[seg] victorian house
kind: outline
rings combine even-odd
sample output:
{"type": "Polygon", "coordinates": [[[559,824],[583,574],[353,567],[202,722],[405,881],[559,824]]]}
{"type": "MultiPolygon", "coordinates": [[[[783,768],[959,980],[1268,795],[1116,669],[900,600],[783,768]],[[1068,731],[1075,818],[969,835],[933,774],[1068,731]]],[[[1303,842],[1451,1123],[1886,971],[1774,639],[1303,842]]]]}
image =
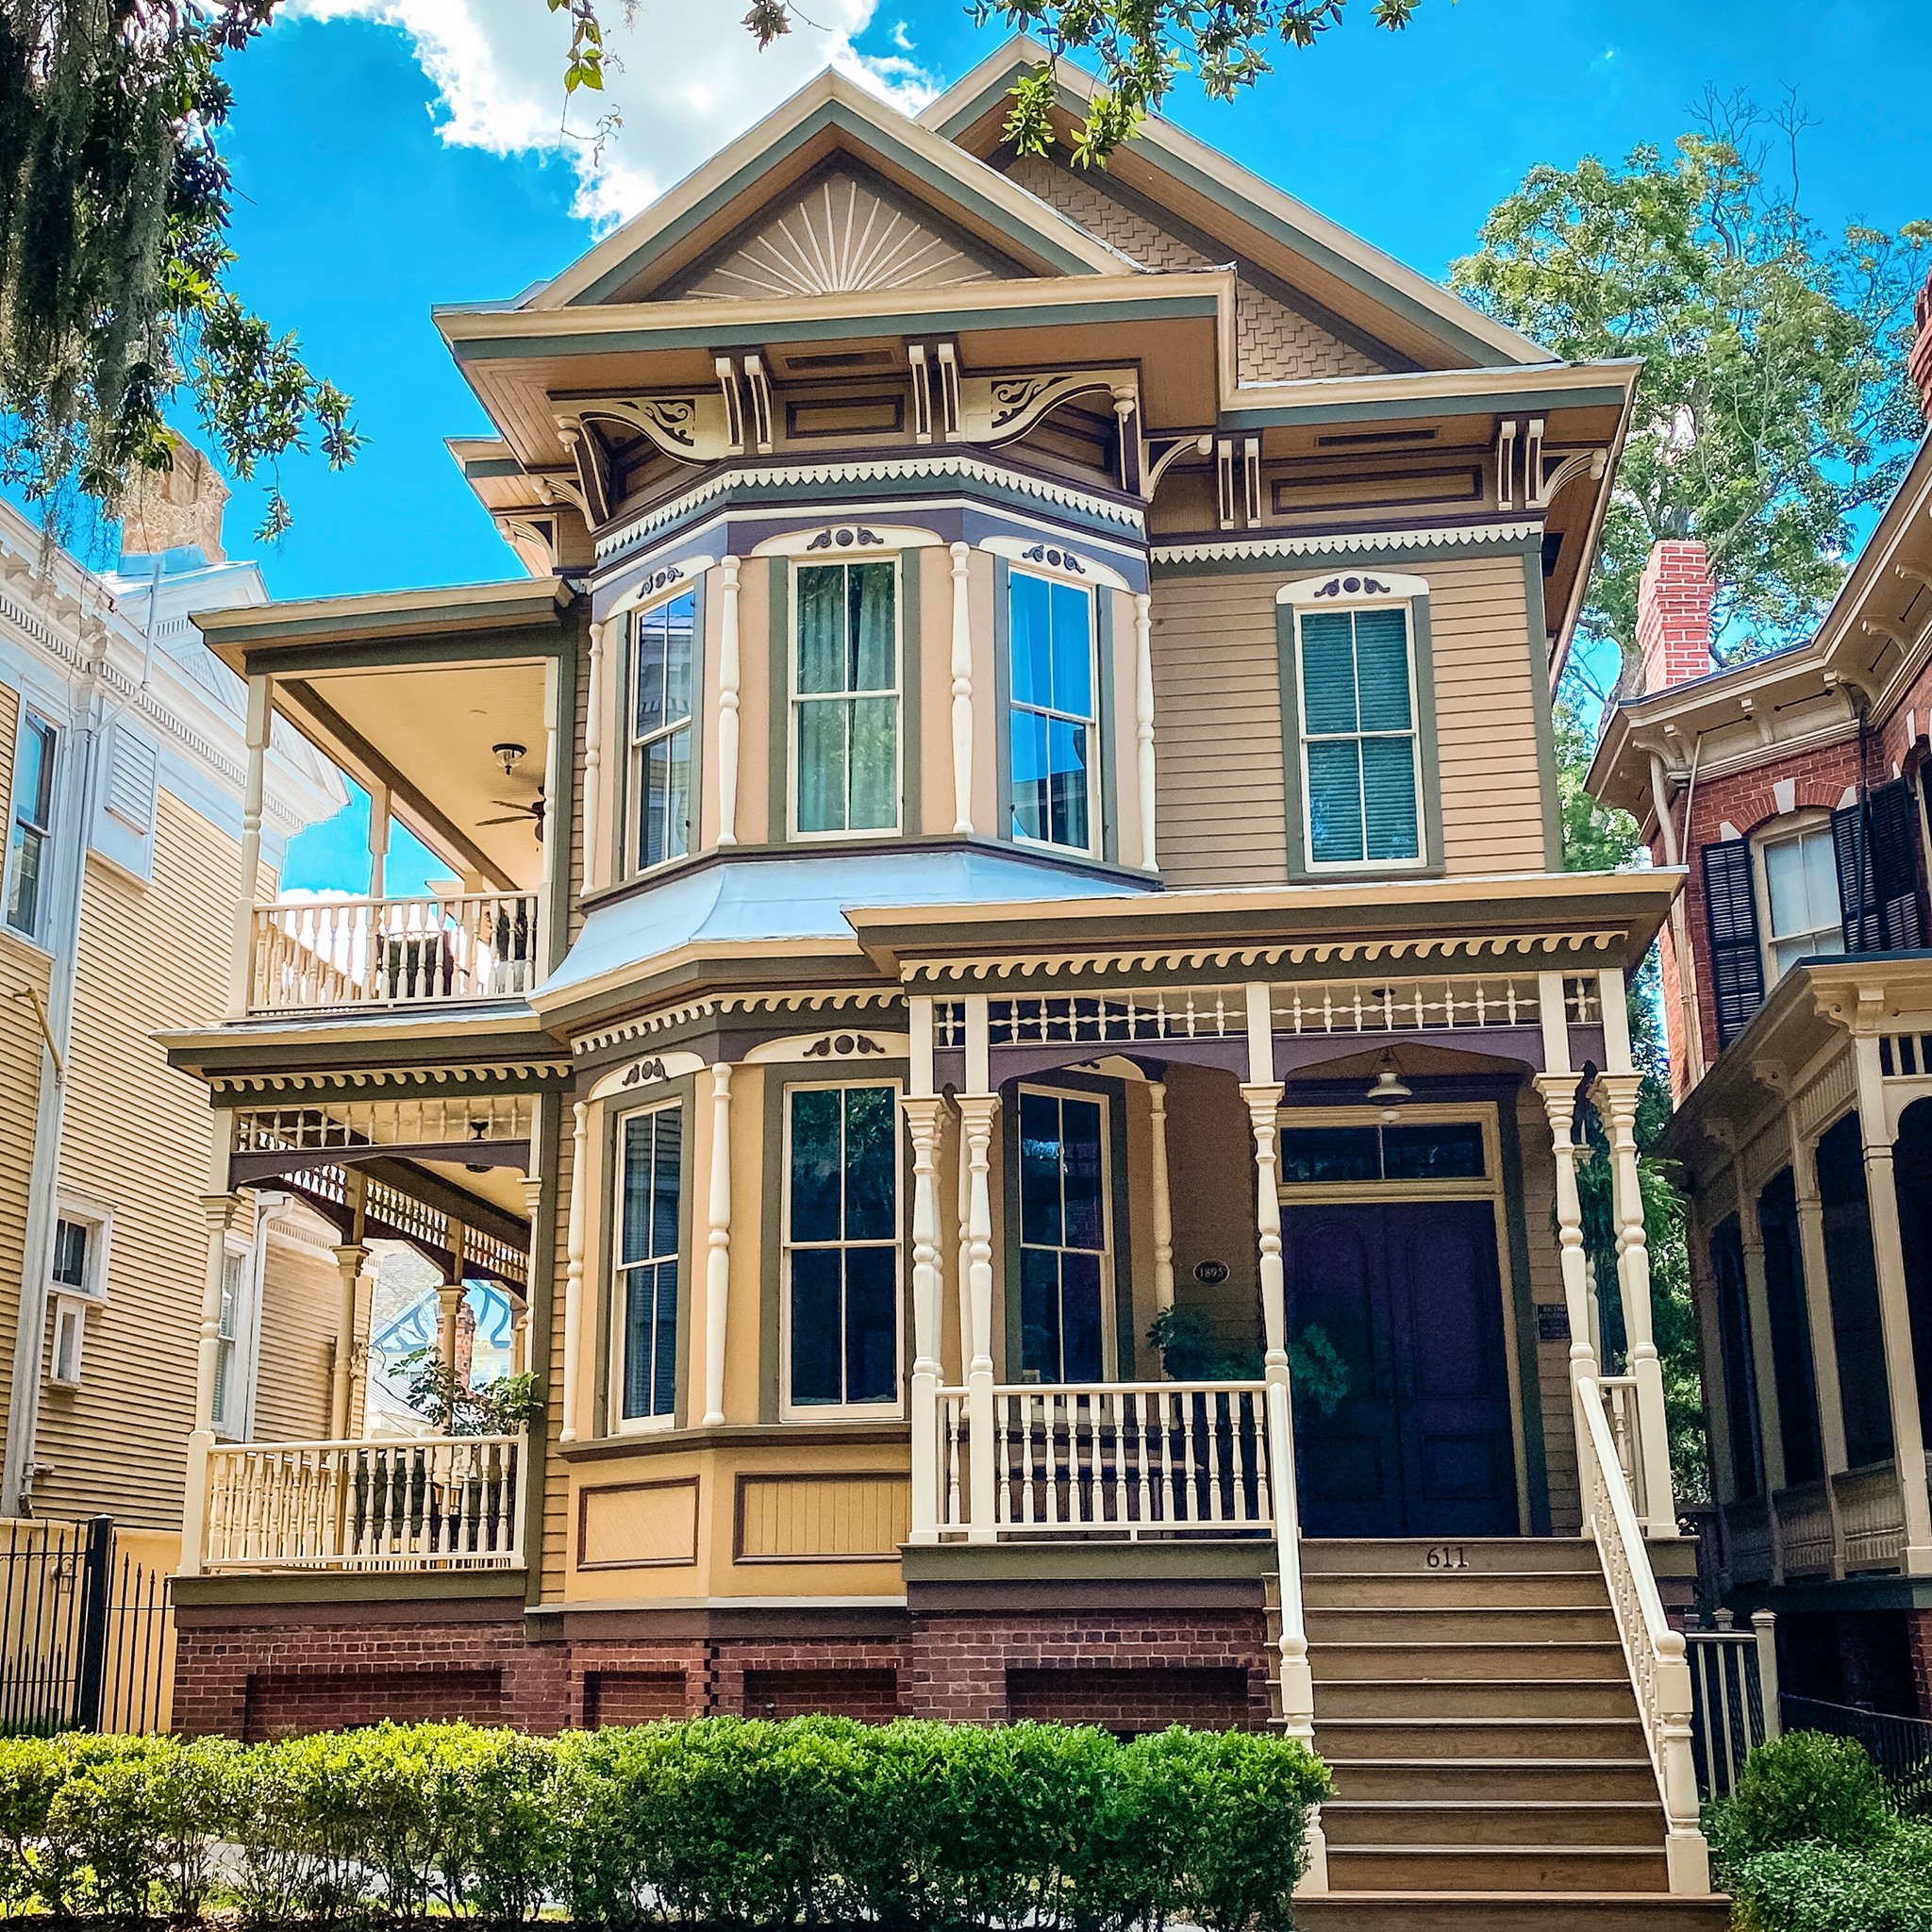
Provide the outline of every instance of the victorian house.
{"type": "MultiPolygon", "coordinates": [[[[231,1193],[273,1184],[333,1217],[346,1251],[383,1232],[509,1297],[545,1407],[526,1432],[395,1442],[195,1441],[175,1710],[188,1727],[248,1735],[413,1712],[571,1726],[705,1711],[1286,1725],[1338,1767],[1308,1880],[1310,1923],[1554,1925],[1722,1922],[1695,1819],[1680,1605],[1692,1565],[1674,1503],[1635,1162],[1625,983],[1667,916],[1680,874],[1562,871],[1549,700],[1582,596],[1637,369],[1561,363],[1191,139],[1156,122],[1101,175],[1003,146],[1008,89],[1040,50],[1015,42],[911,121],[828,73],[556,278],[520,298],[443,308],[435,320],[498,433],[450,447],[530,579],[210,613],[208,644],[246,681],[258,774],[273,724],[308,741],[445,857],[457,889],[441,896],[284,903],[256,893],[258,792],[244,825],[228,1017],[167,1042],[211,1091],[231,1193]],[[1573,1166],[1591,1107],[1614,1142],[1628,1359],[1604,1373],[1573,1166]]],[[[1092,83],[1060,68],[1062,128],[1092,83]]]]}
{"type": "MultiPolygon", "coordinates": [[[[1932,441],[1921,448],[1814,636],[1795,647],[1717,670],[1710,650],[1711,587],[1697,544],[1661,544],[1644,579],[1645,691],[1611,713],[1589,779],[1593,792],[1635,814],[1660,864],[1690,867],[1689,887],[1665,933],[1665,1006],[1681,1098],[1661,1148],[1686,1180],[1717,1499],[1716,1574],[1733,1608],[1777,1610],[1786,1691],[1827,1703],[1932,1718],[1932,1528],[1924,1435],[1932,1406],[1932,965],[1926,927],[1926,764],[1932,749],[1932,441]]],[[[1932,313],[1922,294],[1916,365],[1932,408],[1932,313]]]]}

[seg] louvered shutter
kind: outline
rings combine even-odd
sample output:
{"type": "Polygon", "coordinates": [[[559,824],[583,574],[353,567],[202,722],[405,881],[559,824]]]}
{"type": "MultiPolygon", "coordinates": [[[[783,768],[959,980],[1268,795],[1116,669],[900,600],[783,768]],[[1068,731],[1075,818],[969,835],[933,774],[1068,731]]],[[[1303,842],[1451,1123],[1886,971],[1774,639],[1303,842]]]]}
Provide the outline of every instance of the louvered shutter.
{"type": "Polygon", "coordinates": [[[1710,954],[1712,988],[1721,1046],[1726,1045],[1740,1032],[1763,1002],[1765,989],[1749,844],[1742,839],[1711,842],[1702,848],[1703,878],[1710,954]]]}
{"type": "Polygon", "coordinates": [[[1871,836],[1871,822],[1867,804],[1860,802],[1834,810],[1830,820],[1836,858],[1844,945],[1847,953],[1874,952],[1885,949],[1884,925],[1871,836]]]}
{"type": "Polygon", "coordinates": [[[1868,801],[1869,835],[1883,946],[1890,951],[1915,950],[1924,944],[1924,922],[1920,893],[1916,830],[1917,809],[1909,784],[1899,779],[1874,791],[1868,801]]]}
{"type": "Polygon", "coordinates": [[[128,730],[125,724],[115,725],[108,762],[105,802],[108,808],[144,836],[154,824],[158,754],[155,746],[128,730]]]}

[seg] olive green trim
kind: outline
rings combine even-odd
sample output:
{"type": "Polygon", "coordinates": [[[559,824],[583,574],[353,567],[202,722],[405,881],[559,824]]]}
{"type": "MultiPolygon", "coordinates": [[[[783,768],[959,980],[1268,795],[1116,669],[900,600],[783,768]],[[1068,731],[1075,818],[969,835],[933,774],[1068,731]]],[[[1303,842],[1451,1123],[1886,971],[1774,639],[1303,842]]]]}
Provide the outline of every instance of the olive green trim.
{"type": "Polygon", "coordinates": [[[1277,1573],[1278,1554],[1272,1538],[1175,1541],[1057,1542],[906,1545],[900,1557],[908,1584],[994,1582],[1036,1583],[1102,1581],[1129,1576],[1158,1580],[1255,1579],[1257,1587],[1277,1573]]]}
{"type": "Polygon", "coordinates": [[[182,1609],[332,1605],[501,1598],[510,1616],[526,1601],[525,1571],[518,1568],[483,1572],[370,1573],[175,1576],[170,1585],[173,1605],[182,1609]]]}
{"type": "MultiPolygon", "coordinates": [[[[587,641],[588,604],[573,631],[572,648],[558,654],[555,682],[555,716],[552,734],[558,770],[545,774],[546,797],[562,802],[570,819],[558,812],[558,825],[581,818],[583,769],[577,755],[575,726],[583,655],[587,641]]],[[[558,839],[557,855],[548,869],[551,874],[541,913],[545,961],[559,962],[569,945],[571,901],[574,885],[569,840],[558,839]]],[[[584,826],[586,841],[593,835],[593,827],[584,826]]]]}
{"type": "Polygon", "coordinates": [[[791,622],[791,560],[782,555],[766,558],[768,631],[765,658],[767,685],[768,764],[767,843],[776,850],[789,844],[792,779],[790,751],[794,647],[791,622]]]}
{"type": "Polygon", "coordinates": [[[546,1401],[555,1385],[552,1371],[552,1329],[556,1306],[555,1290],[557,1238],[560,1202],[559,1168],[565,1108],[560,1096],[544,1096],[539,1102],[531,1135],[538,1153],[540,1182],[531,1239],[531,1256],[525,1290],[527,1351],[526,1368],[546,1398],[544,1417],[527,1431],[525,1469],[525,1544],[528,1572],[525,1602],[535,1604],[541,1595],[542,1541],[548,1520],[543,1506],[550,1439],[546,1401]]]}
{"type": "MultiPolygon", "coordinates": [[[[634,774],[632,729],[634,721],[635,617],[677,599],[677,595],[652,600],[650,605],[625,613],[622,620],[622,644],[618,654],[617,755],[621,766],[611,791],[618,805],[612,824],[603,835],[611,842],[609,876],[617,880],[655,880],[678,860],[666,860],[647,870],[630,869],[634,774]]],[[[705,683],[708,661],[705,640],[708,610],[708,573],[682,588],[678,594],[691,594],[694,601],[691,684],[692,708],[686,722],[690,736],[688,796],[691,815],[687,826],[688,857],[699,849],[707,745],[705,683]]],[[[598,828],[585,826],[587,841],[598,828]]]]}
{"type": "MultiPolygon", "coordinates": [[[[399,636],[391,631],[372,636],[352,628],[343,631],[343,641],[318,641],[304,630],[291,644],[249,641],[242,651],[244,675],[270,675],[281,679],[359,669],[403,671],[420,666],[542,659],[569,650],[574,633],[559,612],[559,622],[553,626],[478,631],[458,618],[447,625],[399,636]]],[[[211,646],[228,646],[229,638],[210,637],[211,646]]]]}
{"type": "Polygon", "coordinates": [[[572,298],[567,307],[592,307],[610,301],[625,285],[638,279],[656,261],[828,127],[852,135],[955,205],[972,209],[974,215],[1012,240],[1025,253],[1069,275],[1096,273],[1091,264],[1042,231],[1019,225],[1012,217],[957,175],[938,168],[922,154],[894,138],[889,127],[863,118],[836,99],[827,101],[765,147],[707,195],[651,236],[572,298]]]}
{"type": "Polygon", "coordinates": [[[898,679],[900,695],[898,728],[901,773],[900,825],[902,837],[919,838],[923,831],[922,747],[924,740],[921,581],[921,549],[913,548],[900,553],[896,593],[900,603],[898,679]]]}
{"type": "Polygon", "coordinates": [[[599,1129],[603,1154],[601,1183],[596,1197],[599,1219],[596,1293],[591,1298],[598,1324],[594,1350],[595,1396],[592,1408],[594,1440],[636,1440],[619,1426],[615,1379],[618,1369],[614,1341],[616,1314],[615,1247],[621,1181],[619,1158],[622,1123],[635,1114],[680,1108],[678,1248],[676,1261],[676,1323],[673,1426],[689,1427],[694,1298],[693,1199],[693,1152],[697,1135],[697,1075],[675,1076],[629,1106],[614,1099],[600,1102],[605,1113],[599,1129]]]}
{"type": "Polygon", "coordinates": [[[1276,632],[1289,877],[1294,884],[1332,884],[1358,877],[1435,877],[1444,875],[1444,863],[1433,662],[1426,596],[1407,599],[1413,679],[1424,838],[1422,865],[1394,867],[1371,861],[1344,870],[1313,870],[1307,863],[1305,840],[1301,727],[1294,606],[1276,604],[1276,632]]]}
{"type": "Polygon", "coordinates": [[[1542,819],[1545,866],[1554,871],[1564,868],[1564,833],[1554,731],[1555,691],[1551,683],[1544,587],[1540,552],[1525,550],[1524,559],[1525,583],[1529,664],[1542,819]]]}
{"type": "Polygon", "coordinates": [[[1101,821],[1101,859],[1108,864],[1119,864],[1117,791],[1118,761],[1115,753],[1115,700],[1113,615],[1113,591],[1096,587],[1088,592],[1094,624],[1094,655],[1097,674],[1096,733],[1098,742],[1097,804],[1101,821]]]}
{"type": "Polygon", "coordinates": [[[1497,1102],[1500,1180],[1502,1184],[1507,1252],[1501,1258],[1507,1271],[1507,1281],[1512,1307],[1530,1533],[1541,1537],[1551,1534],[1547,1454],[1543,1423],[1536,1315],[1531,1294],[1531,1263],[1524,1211],[1524,1189],[1519,1127],[1513,1096],[1497,1102]]]}
{"type": "Polygon", "coordinates": [[[991,833],[997,844],[1010,849],[1018,843],[1013,835],[1012,781],[1010,714],[1011,684],[1010,559],[996,553],[993,559],[994,572],[993,730],[995,752],[995,790],[991,833]]]}
{"type": "MultiPolygon", "coordinates": [[[[1327,422],[1365,422],[1469,415],[1494,415],[1532,409],[1547,411],[1567,408],[1609,408],[1622,403],[1623,390],[1603,386],[1559,388],[1538,384],[1539,371],[1533,365],[1524,368],[1525,387],[1521,390],[1488,389],[1474,393],[1426,396],[1407,394],[1346,403],[1314,400],[1304,403],[1255,405],[1223,410],[1219,426],[1225,432],[1327,422]]],[[[1484,367],[1507,367],[1488,362],[1484,367]]]]}

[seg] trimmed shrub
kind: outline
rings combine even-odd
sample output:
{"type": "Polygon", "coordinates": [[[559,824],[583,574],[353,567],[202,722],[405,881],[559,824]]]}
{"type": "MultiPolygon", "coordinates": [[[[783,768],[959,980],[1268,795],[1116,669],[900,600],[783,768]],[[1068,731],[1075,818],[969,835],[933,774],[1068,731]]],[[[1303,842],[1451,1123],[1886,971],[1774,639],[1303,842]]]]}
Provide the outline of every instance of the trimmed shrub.
{"type": "Polygon", "coordinates": [[[1899,1823],[1859,1851],[1813,1840],[1758,1853],[1746,1861],[1734,1878],[1736,1932],[1932,1932],[1932,1827],[1899,1823]]]}
{"type": "Polygon", "coordinates": [[[1857,1741],[1815,1732],[1793,1732],[1759,1747],[1748,1756],[1731,1797],[1707,1808],[1707,1827],[1721,1863],[1737,1865],[1759,1852],[1815,1841],[1856,1852],[1883,1835],[1891,1818],[1884,1789],[1870,1757],[1857,1741]]]}

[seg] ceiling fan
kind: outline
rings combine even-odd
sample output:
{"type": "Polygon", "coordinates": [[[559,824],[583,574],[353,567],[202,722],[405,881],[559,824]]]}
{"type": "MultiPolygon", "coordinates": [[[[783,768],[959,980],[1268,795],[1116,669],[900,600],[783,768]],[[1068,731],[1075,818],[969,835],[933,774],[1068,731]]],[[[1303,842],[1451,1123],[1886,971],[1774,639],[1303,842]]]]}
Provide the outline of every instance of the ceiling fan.
{"type": "Polygon", "coordinates": [[[546,806],[543,791],[540,790],[533,801],[520,802],[493,799],[490,802],[506,808],[506,815],[476,822],[478,828],[513,824],[527,820],[532,823],[534,834],[541,844],[542,839],[546,806]]]}

